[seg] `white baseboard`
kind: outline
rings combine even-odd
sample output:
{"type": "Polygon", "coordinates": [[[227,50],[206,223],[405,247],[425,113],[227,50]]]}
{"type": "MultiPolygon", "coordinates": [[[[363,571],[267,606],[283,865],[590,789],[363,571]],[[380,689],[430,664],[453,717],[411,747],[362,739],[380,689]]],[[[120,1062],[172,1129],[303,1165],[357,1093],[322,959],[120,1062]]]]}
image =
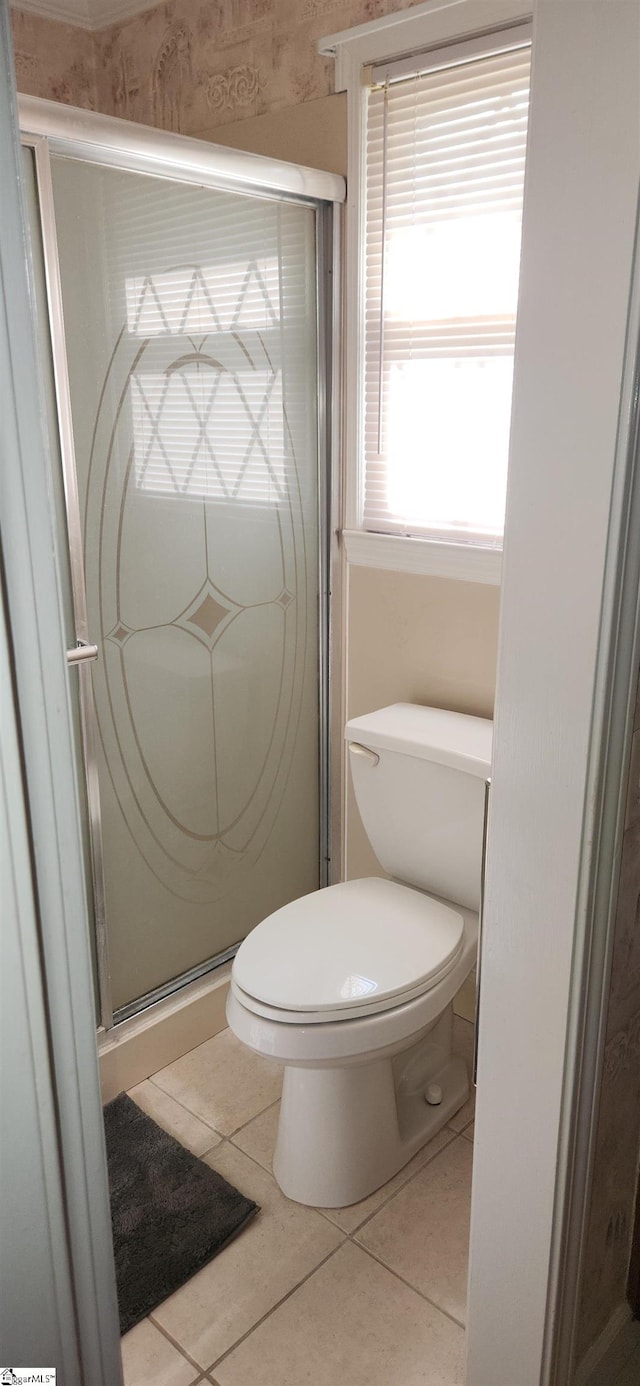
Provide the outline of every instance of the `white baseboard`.
{"type": "Polygon", "coordinates": [[[148,1008],[140,1014],[118,1025],[111,1031],[98,1034],[98,1050],[102,1095],[104,1103],[127,1090],[222,1030],[226,1027],[226,1003],[231,968],[229,964],[216,969],[214,973],[189,984],[174,995],[148,1008]]]}
{"type": "Polygon", "coordinates": [[[619,1335],[632,1318],[630,1306],[625,1302],[616,1308],[605,1327],[582,1359],[576,1370],[573,1380],[572,1386],[588,1386],[596,1370],[619,1335]]]}

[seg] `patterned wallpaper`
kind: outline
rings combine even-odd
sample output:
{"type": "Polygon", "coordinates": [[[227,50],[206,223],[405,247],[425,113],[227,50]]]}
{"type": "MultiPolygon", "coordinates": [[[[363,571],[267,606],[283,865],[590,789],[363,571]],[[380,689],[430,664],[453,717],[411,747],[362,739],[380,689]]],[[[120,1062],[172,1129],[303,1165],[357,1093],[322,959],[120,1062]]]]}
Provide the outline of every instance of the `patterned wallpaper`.
{"type": "Polygon", "coordinates": [[[12,23],[17,87],[20,92],[90,109],[97,107],[96,78],[95,35],[77,27],[42,18],[33,14],[12,9],[12,23]]]}
{"type": "Polygon", "coordinates": [[[415,0],[172,0],[94,34],[13,10],[18,88],[23,91],[184,133],[191,133],[323,96],[333,91],[333,63],[319,56],[315,45],[319,37],[410,6],[415,0]]]}
{"type": "Polygon", "coordinates": [[[625,1297],[633,1223],[640,1139],[640,690],[639,686],[633,736],[626,818],[618,893],[612,973],[593,1180],[583,1278],[578,1343],[578,1361],[586,1354],[625,1297]]]}

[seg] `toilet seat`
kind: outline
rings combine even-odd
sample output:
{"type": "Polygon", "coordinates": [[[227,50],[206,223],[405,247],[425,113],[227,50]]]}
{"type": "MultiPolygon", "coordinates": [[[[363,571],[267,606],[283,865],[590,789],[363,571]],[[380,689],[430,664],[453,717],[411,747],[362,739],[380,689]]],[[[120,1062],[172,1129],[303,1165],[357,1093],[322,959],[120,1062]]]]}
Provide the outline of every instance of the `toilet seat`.
{"type": "Polygon", "coordinates": [[[302,1025],[356,1019],[401,1006],[435,987],[455,966],[464,947],[464,912],[410,887],[384,879],[369,878],[325,888],[280,909],[257,926],[240,947],[233,966],[232,987],[242,1004],[255,1014],[284,1023],[302,1025]]]}

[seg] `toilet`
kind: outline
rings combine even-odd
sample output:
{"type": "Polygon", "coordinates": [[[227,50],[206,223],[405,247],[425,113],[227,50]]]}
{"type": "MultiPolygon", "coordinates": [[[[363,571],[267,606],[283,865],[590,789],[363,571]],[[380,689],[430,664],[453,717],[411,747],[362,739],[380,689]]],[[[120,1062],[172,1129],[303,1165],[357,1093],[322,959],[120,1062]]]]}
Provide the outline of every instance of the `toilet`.
{"type": "Polygon", "coordinates": [[[346,728],[347,753],[359,811],[374,852],[390,878],[353,879],[295,900],[261,922],[241,944],[233,965],[226,1017],[234,1034],[252,1050],[285,1066],[273,1171],[282,1191],[292,1200],[319,1207],[341,1207],[360,1201],[391,1178],[464,1105],[470,1091],[465,1061],[452,1053],[453,999],[477,959],[485,783],[490,772],[492,721],[413,704],[397,704],[349,721],[346,728]]]}

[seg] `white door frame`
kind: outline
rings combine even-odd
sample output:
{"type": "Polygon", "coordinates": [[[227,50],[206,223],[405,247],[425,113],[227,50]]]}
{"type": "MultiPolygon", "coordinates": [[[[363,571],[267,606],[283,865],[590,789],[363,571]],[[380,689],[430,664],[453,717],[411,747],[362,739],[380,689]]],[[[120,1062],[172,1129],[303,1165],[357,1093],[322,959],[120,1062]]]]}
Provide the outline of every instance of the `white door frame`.
{"type": "Polygon", "coordinates": [[[564,1386],[571,1378],[572,1327],[578,1290],[579,1234],[588,1186],[588,1139],[607,966],[607,912],[616,858],[618,799],[628,732],[631,671],[638,666],[634,630],[638,583],[637,532],[627,547],[633,465],[631,387],[640,321],[636,294],[626,347],[640,170],[640,7],[636,0],[538,0],[534,13],[533,69],[508,498],[485,905],[468,1317],[467,1386],[564,1386]],[[587,1007],[579,990],[591,976],[587,1007]]]}
{"type": "Polygon", "coordinates": [[[0,186],[3,192],[0,243],[0,534],[9,635],[0,642],[2,664],[10,656],[18,704],[14,710],[11,682],[4,685],[0,750],[11,795],[7,840],[11,870],[2,882],[7,894],[6,928],[11,959],[21,959],[14,980],[16,994],[23,985],[27,1004],[12,1043],[3,1046],[3,1121],[19,1112],[13,1142],[32,1138],[41,1162],[26,1151],[22,1169],[9,1165],[10,1182],[2,1188],[11,1238],[3,1249],[2,1268],[9,1281],[7,1302],[15,1308],[3,1337],[3,1352],[27,1363],[30,1350],[39,1354],[34,1366],[56,1367],[63,1386],[121,1386],[122,1375],[87,922],[87,913],[53,510],[50,501],[45,436],[41,414],[33,314],[27,282],[28,238],[20,195],[20,155],[8,6],[0,0],[0,186]],[[30,1109],[33,1121],[25,1128],[24,1116],[30,1109]],[[37,1209],[45,1220],[34,1228],[37,1209]]]}

